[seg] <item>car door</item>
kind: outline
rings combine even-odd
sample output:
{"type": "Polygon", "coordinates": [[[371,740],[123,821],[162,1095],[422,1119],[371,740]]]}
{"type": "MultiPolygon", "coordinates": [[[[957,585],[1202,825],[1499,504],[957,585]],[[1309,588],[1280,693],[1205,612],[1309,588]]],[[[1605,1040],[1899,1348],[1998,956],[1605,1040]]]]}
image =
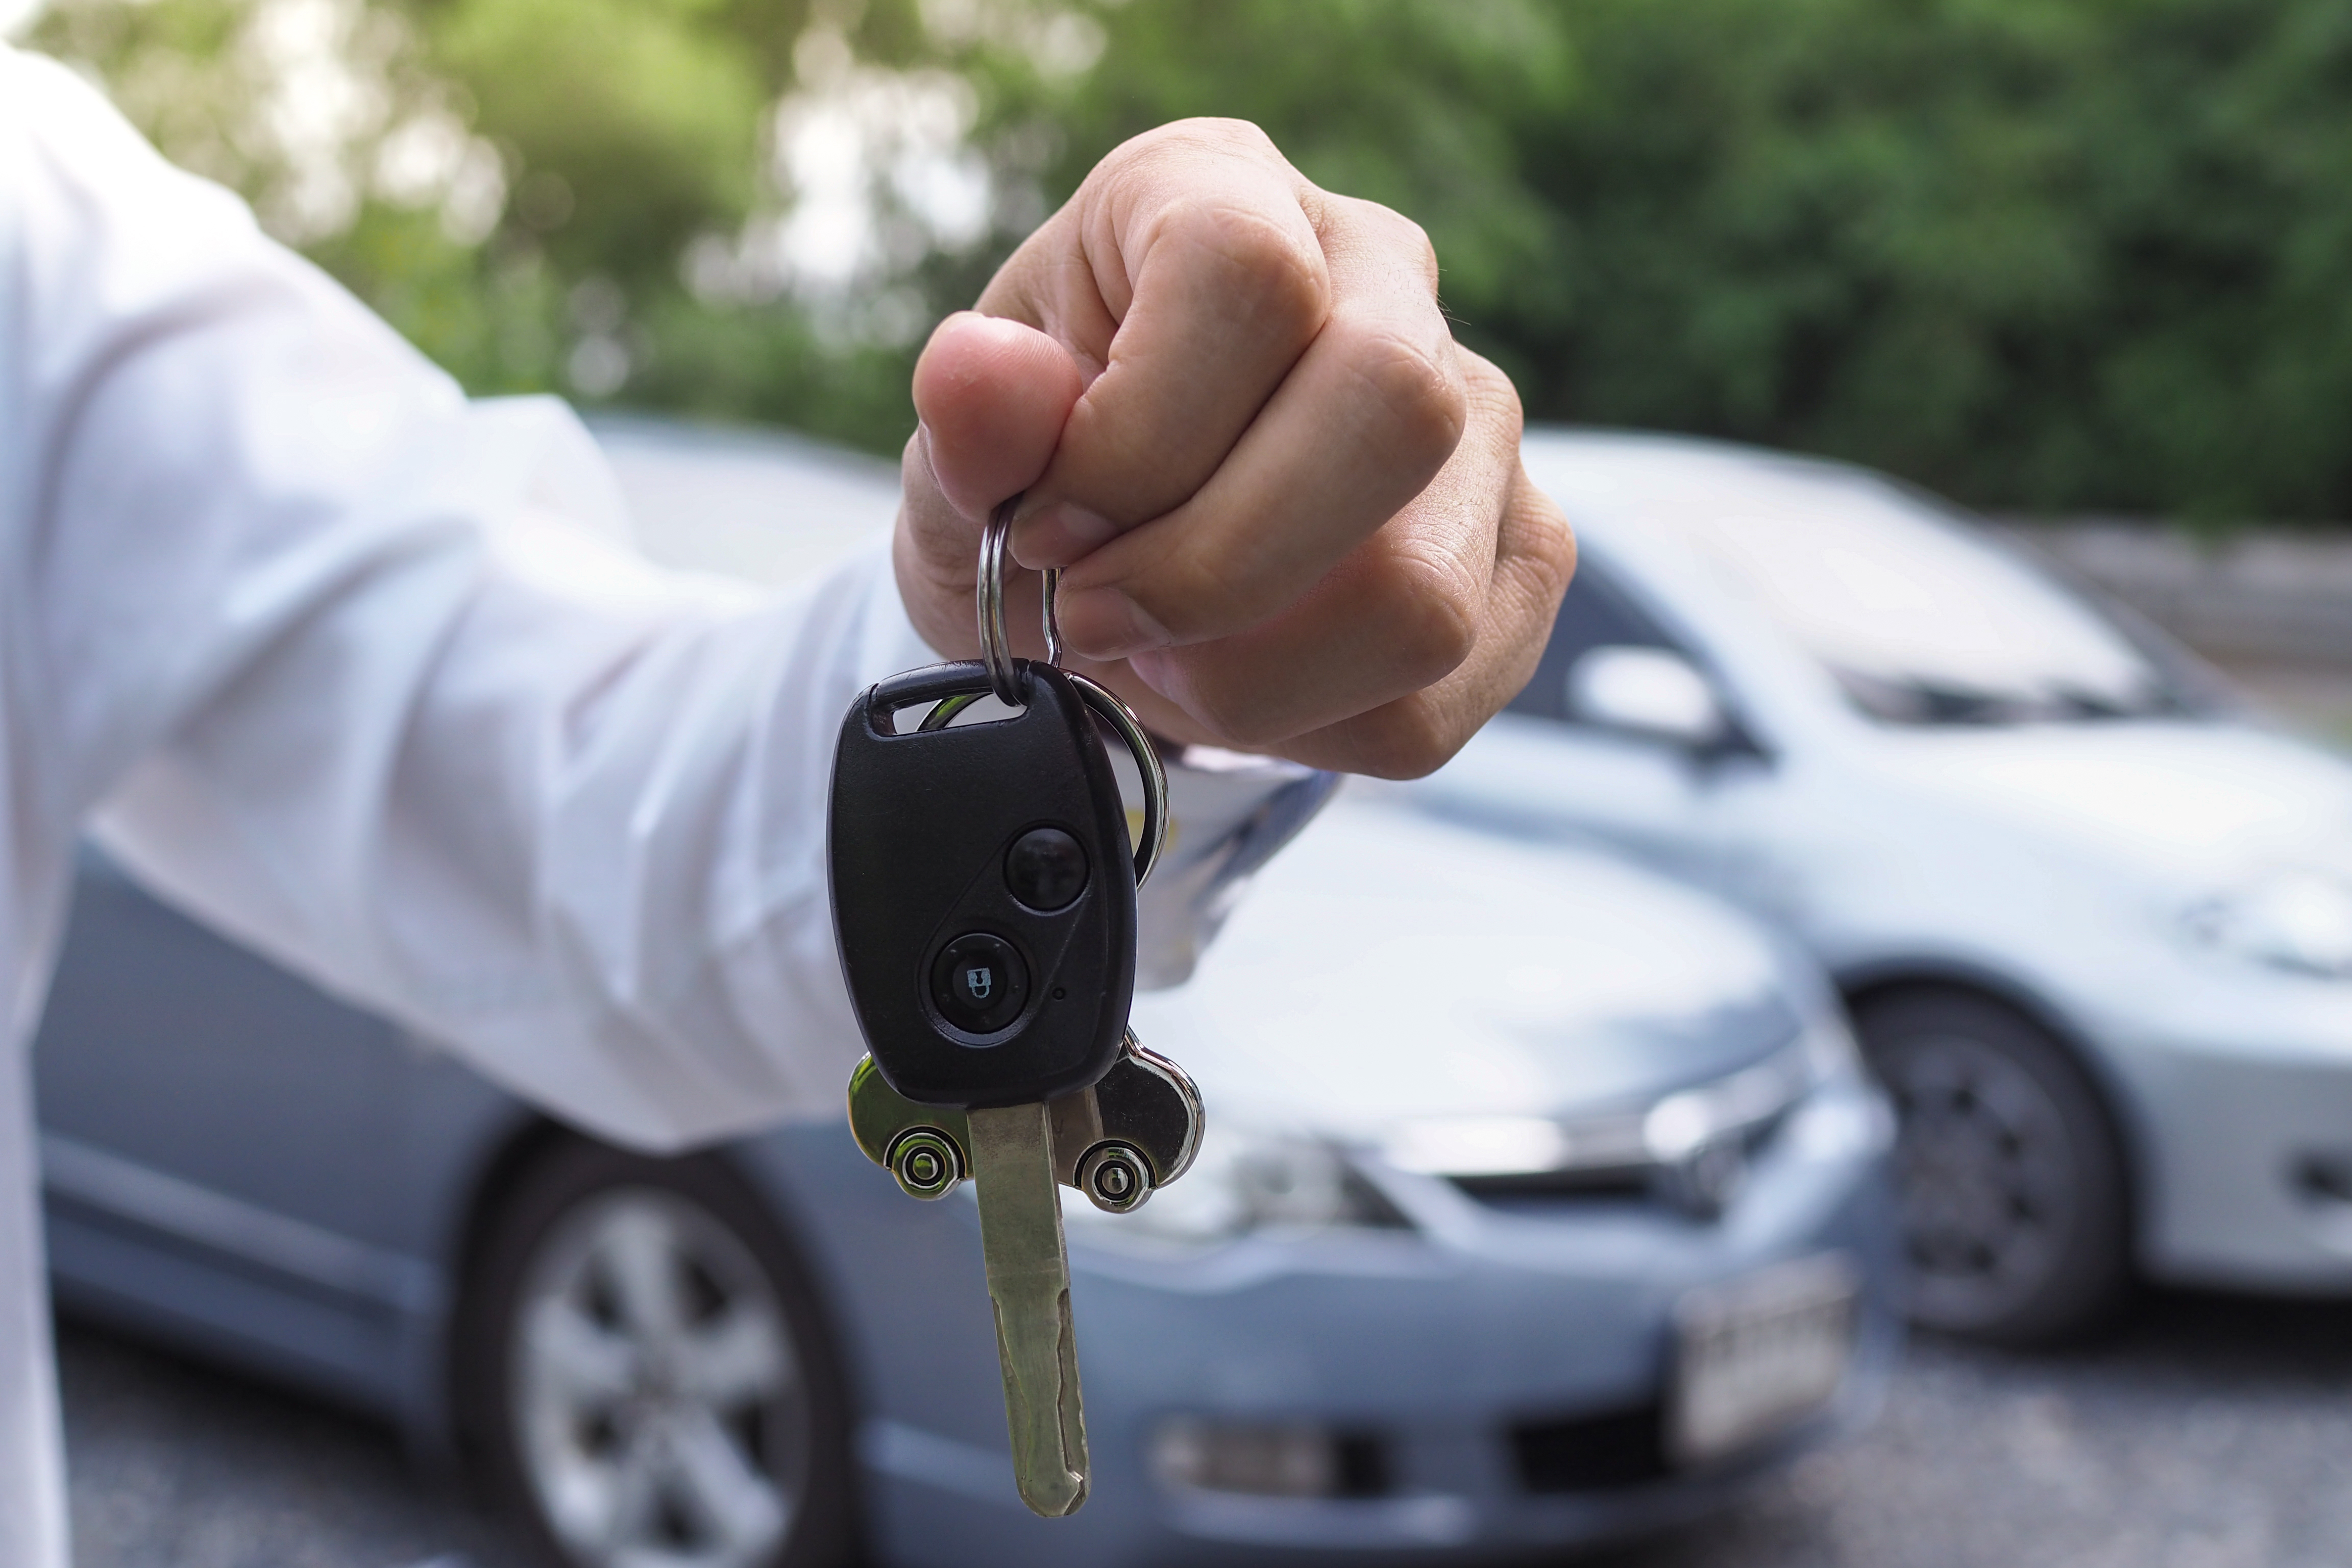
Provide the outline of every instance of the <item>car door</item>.
{"type": "Polygon", "coordinates": [[[74,913],[35,1049],[53,1272],[62,1296],[360,1394],[382,1395],[404,1320],[436,1287],[434,1272],[383,1242],[396,1221],[392,1142],[415,1052],[389,1023],[341,1003],[159,903],[96,851],[83,852],[74,913]]]}

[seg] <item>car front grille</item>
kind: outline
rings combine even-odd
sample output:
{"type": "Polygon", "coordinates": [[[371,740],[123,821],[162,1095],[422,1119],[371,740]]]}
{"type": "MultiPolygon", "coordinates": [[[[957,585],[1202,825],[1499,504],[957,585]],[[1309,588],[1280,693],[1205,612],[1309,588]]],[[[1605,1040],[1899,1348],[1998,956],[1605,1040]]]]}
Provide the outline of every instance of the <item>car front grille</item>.
{"type": "Polygon", "coordinates": [[[1539,1209],[1565,1202],[1619,1200],[1647,1201],[1658,1196],[1653,1167],[1629,1166],[1501,1175],[1460,1176],[1450,1178],[1454,1186],[1467,1194],[1496,1207],[1507,1209],[1539,1209]]]}
{"type": "Polygon", "coordinates": [[[1337,1496],[1349,1499],[1371,1499],[1388,1496],[1394,1487],[1388,1441],[1379,1436],[1362,1434],[1343,1435],[1337,1443],[1337,1496]]]}
{"type": "Polygon", "coordinates": [[[1528,1492],[1539,1494],[1587,1493],[1624,1489],[1661,1479],[1670,1473],[1664,1446],[1663,1406],[1655,1399],[1635,1405],[1559,1419],[1524,1422],[1510,1428],[1509,1438],[1521,1486],[1528,1492]]]}

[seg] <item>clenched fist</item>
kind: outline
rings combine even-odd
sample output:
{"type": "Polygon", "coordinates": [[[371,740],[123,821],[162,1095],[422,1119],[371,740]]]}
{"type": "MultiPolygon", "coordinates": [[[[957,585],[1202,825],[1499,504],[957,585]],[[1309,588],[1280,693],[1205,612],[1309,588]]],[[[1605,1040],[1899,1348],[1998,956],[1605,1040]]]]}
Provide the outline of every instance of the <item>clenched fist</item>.
{"type": "Polygon", "coordinates": [[[1319,767],[1396,777],[1422,774],[1447,760],[1530,676],[1575,558],[1566,521],[1521,468],[1521,405],[1504,374],[1455,342],[1437,301],[1437,262],[1420,228],[1388,209],[1316,188],[1253,125],[1194,120],[1141,135],[1113,153],[1001,269],[977,304],[937,329],[914,375],[919,429],[907,448],[895,566],[917,628],[944,656],[976,658],[973,588],[980,526],[999,501],[1022,492],[1010,544],[1024,572],[1009,588],[1016,653],[1040,656],[1038,568],[1062,567],[1057,609],[1071,666],[1119,690],[1153,731],[1180,741],[1272,752],[1319,767]]]}

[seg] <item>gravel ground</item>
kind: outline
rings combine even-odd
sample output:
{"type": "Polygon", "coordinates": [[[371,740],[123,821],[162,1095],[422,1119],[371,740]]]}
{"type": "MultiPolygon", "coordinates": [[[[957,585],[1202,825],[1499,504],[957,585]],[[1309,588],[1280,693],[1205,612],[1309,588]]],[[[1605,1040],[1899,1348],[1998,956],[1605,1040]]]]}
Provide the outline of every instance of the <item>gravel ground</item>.
{"type": "MultiPolygon", "coordinates": [[[[1929,1341],[1916,1344],[1877,1427],[1849,1447],[1811,1458],[1724,1517],[1594,1563],[1594,1568],[2310,1568],[2352,1563],[2352,1487],[2344,1484],[2352,1426],[2352,1307],[2167,1294],[2147,1302],[2107,1343],[2060,1355],[2021,1358],[1929,1341]]],[[[69,1324],[60,1342],[80,1568],[500,1568],[521,1561],[509,1542],[442,1489],[411,1474],[389,1432],[363,1421],[69,1324]]]]}
{"type": "Polygon", "coordinates": [[[2344,1483],[2352,1445],[2352,1304],[2267,1301],[2170,1294],[2147,1301],[2109,1342],[2065,1353],[2023,1358],[1931,1341],[1916,1342],[1878,1426],[1851,1447],[1811,1457],[1726,1517],[1609,1561],[1612,1568],[2308,1568],[2352,1563],[2352,1488],[2344,1483]]]}
{"type": "Polygon", "coordinates": [[[524,1561],[487,1521],[410,1468],[390,1428],[72,1323],[60,1325],[58,1352],[66,1411],[71,1510],[78,1568],[499,1568],[524,1561]]]}

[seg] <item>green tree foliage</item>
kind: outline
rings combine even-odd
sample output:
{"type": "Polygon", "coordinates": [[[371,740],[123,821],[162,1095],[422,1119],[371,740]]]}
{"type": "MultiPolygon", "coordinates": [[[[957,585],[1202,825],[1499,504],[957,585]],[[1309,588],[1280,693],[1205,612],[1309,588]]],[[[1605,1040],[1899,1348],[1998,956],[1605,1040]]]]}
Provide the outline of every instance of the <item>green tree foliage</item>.
{"type": "Polygon", "coordinates": [[[1068,134],[1057,190],[1120,136],[1174,113],[1232,113],[1264,123],[1315,178],[1392,203],[1431,228],[1463,335],[1513,373],[1535,417],[1675,428],[1853,457],[1989,506],[2168,511],[2202,519],[2352,513],[2352,7],[2332,0],[1133,0],[1106,10],[1102,63],[1054,111],[1068,134]]]}
{"type": "Polygon", "coordinates": [[[562,390],[590,403],[620,392],[630,401],[707,415],[785,423],[872,447],[894,446],[912,426],[904,346],[829,339],[798,303],[776,294],[707,299],[688,287],[680,263],[696,241],[728,242],[777,210],[784,195],[770,176],[772,109],[795,84],[794,46],[817,20],[873,60],[905,62],[922,36],[910,1],[778,0],[55,0],[29,41],[91,70],[168,156],[246,194],[270,228],[305,249],[476,392],[562,390]]]}
{"type": "Polygon", "coordinates": [[[734,226],[748,215],[754,196],[761,111],[783,84],[766,79],[727,15],[702,0],[445,0],[421,13],[435,63],[471,90],[475,130],[512,150],[522,178],[514,212],[563,273],[602,276],[632,291],[658,287],[674,276],[682,247],[699,232],[734,226]]]}
{"type": "Polygon", "coordinates": [[[264,213],[477,389],[540,387],[800,426],[887,449],[910,426],[905,379],[919,339],[1113,145],[1169,118],[1217,113],[1258,121],[1318,183],[1402,209],[1431,232],[1459,332],[1513,374],[1535,418],[1669,427],[1852,457],[1990,507],[2167,512],[2203,520],[2352,515],[2352,7],[2335,0],[57,0],[36,42],[91,65],[172,155],[246,189],[264,213]],[[883,257],[831,293],[781,282],[762,248],[799,194],[780,174],[777,106],[864,91],[868,132],[885,73],[937,83],[957,72],[971,151],[991,171],[993,209],[978,229],[944,238],[919,222],[882,160],[870,173],[883,257]],[[293,16],[327,28],[363,90],[338,127],[290,135],[280,89],[293,16]]]}
{"type": "Polygon", "coordinates": [[[1683,0],[1674,6],[1605,0],[1570,8],[1583,38],[1586,91],[1522,141],[1533,176],[1573,226],[1567,274],[1589,306],[1563,328],[1512,334],[1538,366],[1534,398],[1548,413],[1706,430],[1861,458],[1983,503],[2044,509],[2116,508],[2202,516],[2352,516],[2352,230],[2341,193],[2352,164],[2352,10],[2326,0],[1683,0]]]}

